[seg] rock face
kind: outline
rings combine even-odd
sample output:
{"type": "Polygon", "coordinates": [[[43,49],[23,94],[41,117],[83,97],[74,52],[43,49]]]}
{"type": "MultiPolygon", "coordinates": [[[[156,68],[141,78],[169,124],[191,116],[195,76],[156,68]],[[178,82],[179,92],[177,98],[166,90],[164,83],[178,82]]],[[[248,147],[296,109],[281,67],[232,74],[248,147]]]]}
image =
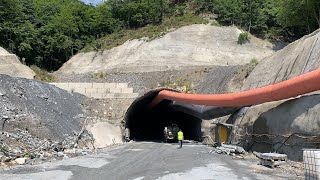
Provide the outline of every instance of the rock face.
{"type": "Polygon", "coordinates": [[[68,74],[74,73],[79,74],[83,73],[104,71],[111,72],[147,72],[171,70],[177,70],[190,67],[198,66],[217,65],[221,66],[234,65],[240,65],[248,63],[254,58],[259,60],[272,54],[272,44],[253,37],[251,38],[251,42],[243,45],[237,44],[238,35],[242,32],[235,27],[218,27],[207,25],[192,25],[178,29],[175,31],[167,34],[161,38],[148,42],[144,40],[131,40],[120,46],[112,49],[99,52],[80,53],[70,59],[58,72],[68,74]]]}
{"type": "Polygon", "coordinates": [[[20,77],[29,79],[33,79],[35,75],[35,74],[29,67],[22,64],[21,63],[18,59],[16,55],[8,53],[6,50],[1,47],[0,48],[0,74],[4,74],[9,75],[15,77],[20,77]]]}
{"type": "MultiPolygon", "coordinates": [[[[320,93],[314,93],[299,98],[283,101],[268,103],[251,107],[244,111],[242,115],[239,114],[234,116],[234,120],[237,127],[233,133],[236,134],[232,140],[234,142],[242,142],[244,146],[253,150],[263,152],[272,152],[276,151],[282,153],[286,153],[290,159],[298,160],[302,160],[302,148],[319,148],[320,122],[320,93]]],[[[286,80],[316,69],[320,68],[320,30],[319,30],[291,44],[285,48],[259,63],[246,80],[242,89],[247,90],[272,84],[286,80]]]]}

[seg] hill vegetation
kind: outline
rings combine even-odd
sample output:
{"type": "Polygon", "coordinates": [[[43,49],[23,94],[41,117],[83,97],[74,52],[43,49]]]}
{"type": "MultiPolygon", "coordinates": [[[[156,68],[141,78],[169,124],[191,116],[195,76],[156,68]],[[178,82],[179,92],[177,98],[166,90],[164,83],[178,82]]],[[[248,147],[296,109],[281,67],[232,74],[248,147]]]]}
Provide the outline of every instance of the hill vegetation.
{"type": "Polygon", "coordinates": [[[151,39],[160,36],[162,32],[167,32],[170,28],[185,25],[205,22],[195,16],[202,14],[217,14],[219,23],[223,25],[236,25],[249,32],[269,38],[293,40],[311,32],[320,27],[320,2],[316,0],[201,0],[110,0],[98,6],[87,5],[79,0],[1,0],[0,5],[0,45],[21,58],[25,58],[28,65],[35,65],[48,70],[56,70],[73,55],[86,47],[84,50],[95,50],[114,47],[129,39],[147,36],[151,39]]]}

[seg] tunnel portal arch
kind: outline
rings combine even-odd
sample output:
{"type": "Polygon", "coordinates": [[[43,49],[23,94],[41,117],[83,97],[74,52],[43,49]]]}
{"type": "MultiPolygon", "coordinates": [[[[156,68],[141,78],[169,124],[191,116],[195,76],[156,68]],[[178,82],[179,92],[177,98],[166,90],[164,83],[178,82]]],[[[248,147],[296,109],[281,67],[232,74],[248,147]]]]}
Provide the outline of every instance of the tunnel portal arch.
{"type": "Polygon", "coordinates": [[[201,141],[202,137],[201,125],[203,120],[208,120],[227,115],[231,114],[239,110],[242,107],[225,107],[205,106],[201,106],[188,104],[184,104],[167,100],[164,100],[155,106],[151,108],[149,105],[162,89],[154,90],[147,93],[143,96],[136,99],[131,105],[128,109],[125,115],[125,126],[126,130],[125,137],[128,140],[134,139],[137,140],[162,141],[164,135],[163,133],[164,127],[174,124],[177,124],[179,128],[181,128],[184,133],[185,139],[201,141]]]}
{"type": "Polygon", "coordinates": [[[184,132],[184,139],[201,141],[202,136],[201,127],[202,119],[179,111],[175,111],[175,108],[170,107],[172,101],[164,101],[152,109],[148,108],[148,106],[152,100],[158,93],[161,90],[154,90],[139,98],[134,101],[127,111],[125,117],[125,128],[130,132],[126,135],[128,139],[152,141],[162,141],[164,137],[163,131],[165,126],[169,126],[173,124],[177,124],[180,129],[184,132]]]}

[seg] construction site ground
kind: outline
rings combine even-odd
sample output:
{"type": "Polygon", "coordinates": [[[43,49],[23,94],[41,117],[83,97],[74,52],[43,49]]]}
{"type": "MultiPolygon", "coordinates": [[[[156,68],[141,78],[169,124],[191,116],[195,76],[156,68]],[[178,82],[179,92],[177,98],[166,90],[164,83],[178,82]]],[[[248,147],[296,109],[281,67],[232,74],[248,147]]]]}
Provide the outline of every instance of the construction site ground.
{"type": "Polygon", "coordinates": [[[28,179],[39,180],[45,177],[49,179],[130,179],[134,180],[149,179],[157,179],[161,180],[172,179],[242,179],[247,180],[256,179],[260,180],[293,179],[303,179],[303,169],[300,163],[290,161],[279,167],[273,169],[258,165],[259,160],[252,155],[240,156],[233,156],[213,153],[213,147],[210,147],[196,143],[184,143],[182,150],[177,148],[179,144],[174,144],[151,142],[130,142],[125,144],[107,149],[101,150],[92,155],[84,156],[62,160],[62,161],[49,162],[34,166],[27,165],[27,166],[10,167],[2,168],[0,172],[0,176],[5,179],[13,179],[17,180],[28,179]]]}

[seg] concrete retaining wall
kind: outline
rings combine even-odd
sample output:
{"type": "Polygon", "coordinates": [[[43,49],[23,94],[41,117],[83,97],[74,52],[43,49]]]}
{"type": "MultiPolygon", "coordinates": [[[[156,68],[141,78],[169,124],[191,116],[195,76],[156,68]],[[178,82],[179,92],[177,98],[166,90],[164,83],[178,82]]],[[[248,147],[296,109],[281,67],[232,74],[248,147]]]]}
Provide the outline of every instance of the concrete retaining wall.
{"type": "Polygon", "coordinates": [[[84,95],[91,98],[103,99],[104,98],[134,98],[138,97],[138,93],[133,93],[133,88],[129,88],[127,83],[49,83],[56,86],[62,89],[66,90],[70,92],[76,92],[84,95]]]}

